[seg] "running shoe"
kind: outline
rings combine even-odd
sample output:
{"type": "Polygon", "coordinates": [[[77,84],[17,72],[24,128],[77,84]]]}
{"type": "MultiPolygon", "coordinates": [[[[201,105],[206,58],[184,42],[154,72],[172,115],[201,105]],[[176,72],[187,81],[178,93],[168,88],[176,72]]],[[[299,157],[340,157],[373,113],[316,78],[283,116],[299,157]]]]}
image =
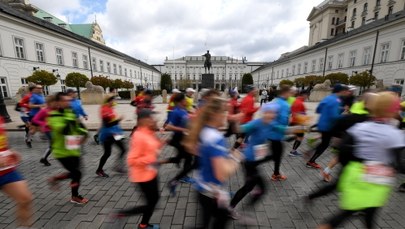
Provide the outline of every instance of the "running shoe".
{"type": "Polygon", "coordinates": [[[172,198],[176,196],[176,193],[177,181],[172,181],[168,183],[169,193],[170,191],[170,197],[172,197],[172,198]]]}
{"type": "Polygon", "coordinates": [[[96,171],[96,173],[98,176],[107,178],[110,176],[103,171],[104,170],[98,170],[100,171],[96,171]]]}
{"type": "Polygon", "coordinates": [[[239,219],[241,215],[233,208],[230,207],[228,210],[228,217],[234,219],[232,220],[237,220],[239,219]]]}
{"type": "Polygon", "coordinates": [[[310,168],[321,169],[321,166],[318,164],[314,162],[307,162],[306,165],[309,169],[310,168]]]}
{"type": "Polygon", "coordinates": [[[32,148],[32,145],[31,140],[27,140],[29,139],[25,140],[26,145],[30,148],[32,148]]]}
{"type": "Polygon", "coordinates": [[[98,134],[97,134],[93,136],[93,138],[97,145],[99,145],[99,138],[98,134]]]}
{"type": "Polygon", "coordinates": [[[71,201],[71,203],[82,204],[86,204],[89,200],[79,195],[80,196],[72,196],[70,203],[71,201]]]}
{"type": "Polygon", "coordinates": [[[186,176],[178,180],[183,183],[188,183],[192,184],[195,183],[195,180],[192,178],[188,176],[186,176]]]}
{"type": "Polygon", "coordinates": [[[332,178],[331,174],[328,173],[323,170],[322,172],[321,170],[321,176],[322,176],[324,181],[326,182],[330,182],[332,179],[332,178]]]}
{"type": "Polygon", "coordinates": [[[289,155],[289,156],[294,157],[298,157],[302,156],[302,153],[300,153],[296,150],[294,150],[290,152],[289,155]]]}
{"type": "Polygon", "coordinates": [[[160,226],[156,224],[149,224],[145,225],[139,224],[138,227],[138,229],[160,229],[160,226]]]}
{"type": "Polygon", "coordinates": [[[40,161],[40,163],[44,164],[46,166],[51,166],[51,165],[47,159],[43,158],[41,158],[40,161]]]}
{"type": "Polygon", "coordinates": [[[273,174],[271,178],[272,181],[283,181],[287,179],[288,178],[284,175],[278,174],[280,175],[273,174]]]}
{"type": "Polygon", "coordinates": [[[399,192],[405,192],[405,183],[404,183],[400,185],[398,189],[399,192]]]}

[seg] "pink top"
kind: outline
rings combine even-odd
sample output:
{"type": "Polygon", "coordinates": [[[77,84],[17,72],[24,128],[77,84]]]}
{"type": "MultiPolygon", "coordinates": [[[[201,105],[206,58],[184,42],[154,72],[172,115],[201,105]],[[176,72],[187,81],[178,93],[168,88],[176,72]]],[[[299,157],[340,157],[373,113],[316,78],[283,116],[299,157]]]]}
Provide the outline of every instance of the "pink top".
{"type": "Polygon", "coordinates": [[[33,117],[32,122],[33,123],[41,127],[41,131],[44,132],[50,132],[50,128],[47,123],[47,119],[48,115],[51,110],[51,109],[47,107],[42,109],[33,117]]]}

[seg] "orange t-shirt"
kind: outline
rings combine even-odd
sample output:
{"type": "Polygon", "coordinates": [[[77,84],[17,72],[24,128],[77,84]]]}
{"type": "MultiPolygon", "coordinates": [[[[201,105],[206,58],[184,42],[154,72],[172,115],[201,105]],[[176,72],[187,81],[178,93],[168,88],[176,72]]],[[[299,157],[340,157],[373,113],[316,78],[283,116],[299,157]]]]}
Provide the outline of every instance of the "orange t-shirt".
{"type": "Polygon", "coordinates": [[[162,145],[155,135],[153,131],[145,127],[139,127],[133,134],[131,139],[129,152],[128,153],[127,160],[129,176],[129,180],[132,182],[146,182],[151,180],[155,178],[158,173],[157,169],[150,165],[156,162],[160,149],[162,145]]]}

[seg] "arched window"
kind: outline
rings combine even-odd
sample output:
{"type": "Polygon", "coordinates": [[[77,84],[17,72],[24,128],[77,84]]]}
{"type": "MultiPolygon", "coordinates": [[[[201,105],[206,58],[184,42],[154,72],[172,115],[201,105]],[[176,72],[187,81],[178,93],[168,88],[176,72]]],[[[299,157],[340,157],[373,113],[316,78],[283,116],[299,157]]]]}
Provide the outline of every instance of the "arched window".
{"type": "Polygon", "coordinates": [[[356,15],[356,8],[354,8],[353,11],[352,16],[355,17],[356,15]]]}
{"type": "Polygon", "coordinates": [[[335,23],[335,17],[333,17],[332,20],[332,25],[336,24],[335,23]]]}
{"type": "Polygon", "coordinates": [[[363,7],[363,12],[366,12],[368,8],[368,3],[365,3],[363,7]]]}

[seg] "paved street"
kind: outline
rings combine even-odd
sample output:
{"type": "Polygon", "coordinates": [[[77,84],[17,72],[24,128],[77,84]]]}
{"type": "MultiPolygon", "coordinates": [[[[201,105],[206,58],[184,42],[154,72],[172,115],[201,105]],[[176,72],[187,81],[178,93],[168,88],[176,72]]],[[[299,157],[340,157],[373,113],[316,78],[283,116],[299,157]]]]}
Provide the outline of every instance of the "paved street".
{"type": "MultiPolygon", "coordinates": [[[[54,192],[49,189],[45,181],[51,175],[64,171],[58,162],[52,159],[52,166],[46,168],[39,163],[39,159],[47,144],[36,136],[33,149],[29,149],[24,145],[22,132],[9,132],[10,144],[23,155],[23,161],[19,169],[29,182],[30,187],[34,195],[35,221],[35,228],[84,228],[88,229],[97,228],[135,228],[141,217],[133,217],[117,221],[110,220],[108,214],[112,211],[139,204],[142,202],[138,189],[129,183],[126,176],[111,172],[113,157],[107,162],[106,171],[110,173],[110,178],[100,178],[95,175],[95,170],[103,148],[90,141],[84,147],[83,168],[84,176],[80,193],[91,200],[86,206],[78,206],[69,202],[70,190],[67,181],[63,183],[63,191],[54,192]]],[[[254,218],[255,226],[244,227],[234,220],[229,228],[313,228],[325,218],[337,209],[337,196],[333,195],[317,200],[310,209],[302,207],[301,197],[305,194],[324,184],[320,179],[319,171],[306,168],[301,158],[291,158],[285,155],[282,166],[282,170],[289,178],[284,182],[271,182],[273,163],[262,165],[267,183],[268,193],[250,214],[254,218]]],[[[160,168],[160,180],[161,198],[150,223],[159,223],[162,229],[177,228],[194,228],[200,220],[198,207],[195,196],[195,192],[189,184],[182,184],[178,191],[177,197],[169,199],[169,193],[165,185],[178,169],[171,165],[160,168]]],[[[405,194],[394,192],[389,203],[379,215],[378,220],[378,228],[405,228],[405,219],[403,215],[405,211],[405,194]]],[[[15,228],[14,204],[0,193],[0,228],[15,228]]],[[[229,186],[230,190],[235,191],[243,184],[243,175],[240,170],[237,175],[232,178],[229,186]]],[[[355,216],[341,228],[363,228],[363,223],[355,216]]],[[[172,153],[172,147],[166,147],[160,156],[167,157],[172,153]]],[[[321,165],[325,165],[330,156],[327,152],[320,161],[321,165]]],[[[244,202],[237,208],[242,212],[245,206],[244,202]]],[[[285,144],[287,152],[290,148],[290,144],[285,144]]]]}

